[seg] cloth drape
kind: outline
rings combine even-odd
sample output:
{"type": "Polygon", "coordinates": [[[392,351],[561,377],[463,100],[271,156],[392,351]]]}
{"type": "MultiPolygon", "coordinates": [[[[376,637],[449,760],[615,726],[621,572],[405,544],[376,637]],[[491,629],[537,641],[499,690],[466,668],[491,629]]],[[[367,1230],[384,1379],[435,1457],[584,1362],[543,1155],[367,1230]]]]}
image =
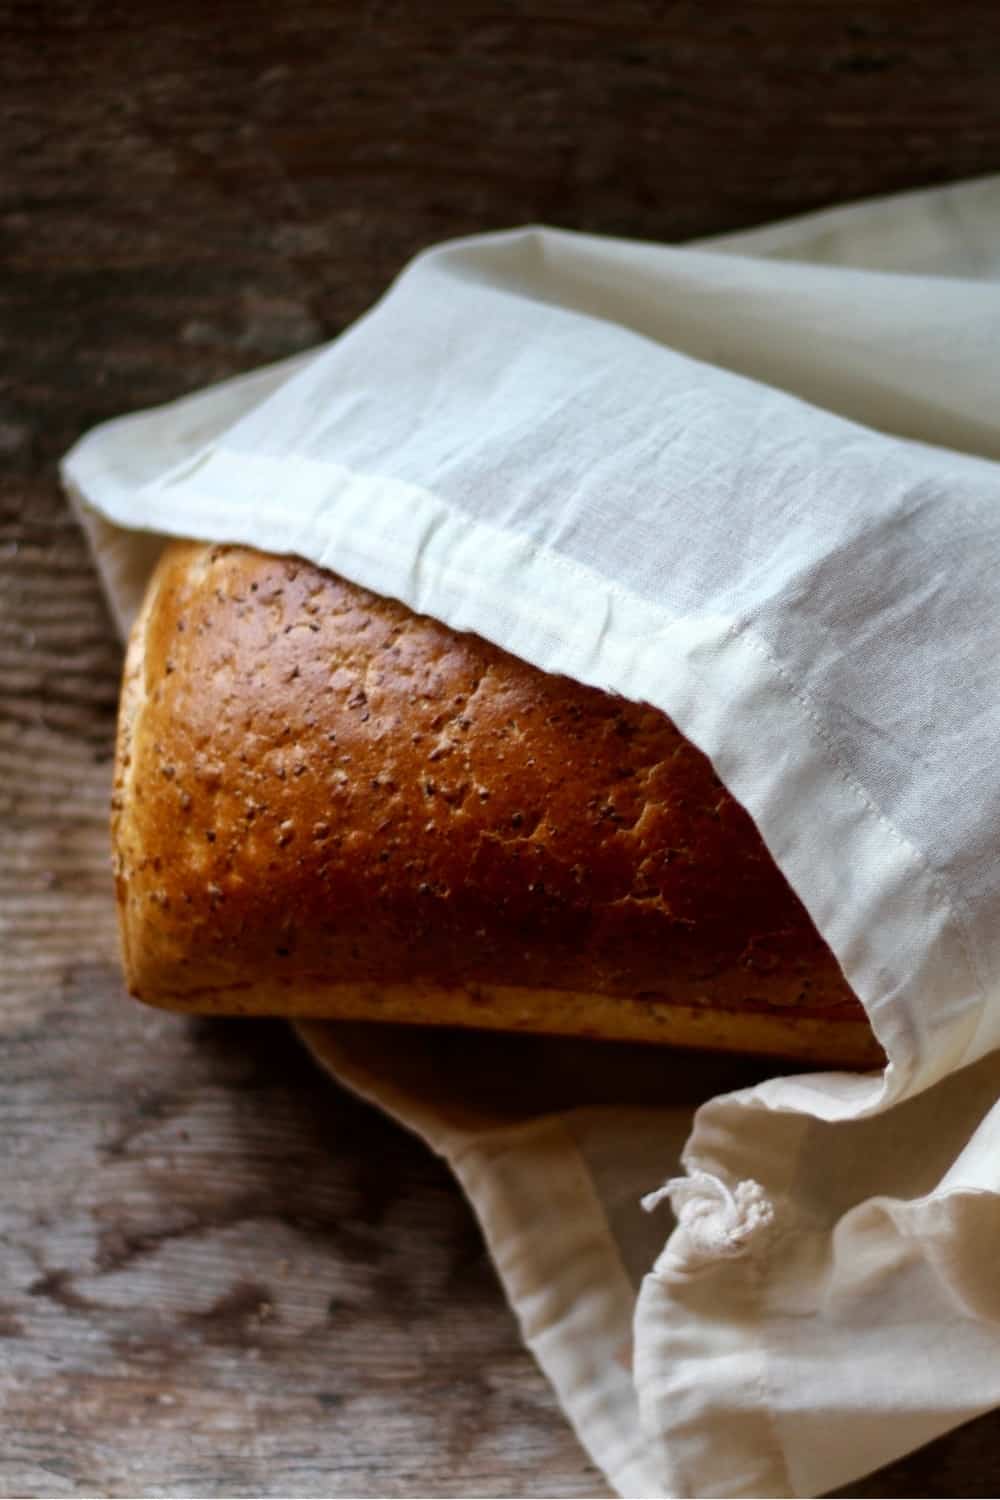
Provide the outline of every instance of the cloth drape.
{"type": "Polygon", "coordinates": [[[62,468],[124,631],[165,535],[184,535],[298,553],[535,663],[662,708],[701,749],[749,812],[861,998],[890,1061],[883,1075],[768,1074],[763,1065],[606,1046],[427,1032],[404,1043],[388,1028],[312,1023],[301,1034],[333,1074],[407,1123],[448,1158],[474,1207],[521,1328],[584,1444],[623,1495],[813,1495],[845,1483],[1000,1401],[1000,1293],[994,1266],[1000,1221],[1000,883],[1000,421],[1000,178],[846,208],[681,249],[532,227],[448,243],[418,256],[374,309],[331,345],[160,409],[106,423],[76,444],[62,468]],[[670,1209],[639,1202],[667,1178],[670,1209]]]}

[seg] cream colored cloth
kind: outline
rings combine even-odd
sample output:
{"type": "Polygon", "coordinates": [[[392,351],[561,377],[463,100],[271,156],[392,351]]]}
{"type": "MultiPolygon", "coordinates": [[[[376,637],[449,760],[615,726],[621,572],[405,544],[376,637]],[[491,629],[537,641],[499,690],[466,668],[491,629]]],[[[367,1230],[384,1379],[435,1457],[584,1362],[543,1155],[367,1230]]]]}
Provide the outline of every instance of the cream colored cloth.
{"type": "Polygon", "coordinates": [[[301,553],[538,664],[661,706],[702,749],[750,812],[861,996],[891,1061],[884,1076],[804,1075],[762,1080],[760,1068],[616,1048],[430,1033],[414,1041],[377,1028],[305,1026],[304,1037],[335,1074],[412,1126],[449,1159],[477,1212],[520,1325],[585,1445],[623,1495],[811,1495],[839,1486],[1000,1400],[1000,1294],[995,1267],[1000,1216],[1000,934],[1000,466],[1000,182],[993,180],[854,207],[697,248],[675,249],[534,229],[451,243],[417,258],[378,307],[332,346],[161,410],[106,425],[77,444],[64,466],[123,627],[134,612],[161,534],[191,535],[301,553]]]}

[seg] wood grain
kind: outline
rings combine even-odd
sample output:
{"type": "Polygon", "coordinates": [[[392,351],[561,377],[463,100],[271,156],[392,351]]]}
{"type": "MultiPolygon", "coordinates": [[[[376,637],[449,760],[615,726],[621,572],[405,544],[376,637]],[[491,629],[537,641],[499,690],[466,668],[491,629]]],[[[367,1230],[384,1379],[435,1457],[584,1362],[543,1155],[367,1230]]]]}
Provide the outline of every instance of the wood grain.
{"type": "MultiPolygon", "coordinates": [[[[469,1213],[445,1171],[416,1142],[321,1077],[286,1030],[262,1024],[189,1024],[126,1004],[118,982],[107,859],[106,804],[120,656],[82,545],[57,489],[54,460],[94,420],[170,397],[328,337],[369,304],[412,251],[447,235],[534,220],[667,240],[732,228],[844,199],[1000,167],[1000,18],[983,4],[796,2],[452,4],[152,0],[0,4],[0,945],[0,1140],[0,1490],[7,1494],[592,1495],[604,1493],[517,1336],[469,1213]]],[[[987,1417],[864,1484],[853,1495],[995,1495],[1000,1467],[1000,1421],[987,1417]]]]}

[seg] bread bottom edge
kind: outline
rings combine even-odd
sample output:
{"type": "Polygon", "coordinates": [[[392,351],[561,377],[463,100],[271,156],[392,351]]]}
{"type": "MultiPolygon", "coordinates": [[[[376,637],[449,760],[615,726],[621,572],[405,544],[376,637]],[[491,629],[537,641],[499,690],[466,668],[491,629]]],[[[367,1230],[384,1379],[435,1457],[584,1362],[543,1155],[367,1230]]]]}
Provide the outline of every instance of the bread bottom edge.
{"type": "Polygon", "coordinates": [[[192,1014],[386,1022],[561,1035],[768,1056],[862,1069],[883,1067],[885,1056],[866,1020],[853,1014],[841,1019],[818,1013],[766,1011],[634,999],[583,992],[484,984],[450,987],[422,981],[383,984],[274,980],[184,994],[142,995],[143,1001],[163,1009],[192,1014]]]}

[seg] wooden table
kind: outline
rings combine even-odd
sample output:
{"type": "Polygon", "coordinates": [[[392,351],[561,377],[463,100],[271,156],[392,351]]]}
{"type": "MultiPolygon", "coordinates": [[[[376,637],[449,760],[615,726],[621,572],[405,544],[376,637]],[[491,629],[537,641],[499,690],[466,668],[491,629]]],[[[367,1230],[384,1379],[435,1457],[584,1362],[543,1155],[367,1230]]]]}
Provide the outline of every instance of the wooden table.
{"type": "MultiPolygon", "coordinates": [[[[105,815],[120,652],[54,472],[57,456],[93,421],[178,394],[329,337],[362,310],[415,249],[443,236],[534,221],[669,240],[742,226],[857,196],[1000,168],[1000,17],[990,5],[761,0],[757,3],[470,4],[246,0],[79,3],[0,5],[0,257],[0,818],[0,1030],[3,1052],[0,1104],[0,1491],[12,1495],[598,1495],[604,1492],[517,1335],[470,1215],[446,1171],[414,1140],[325,1080],[283,1025],[185,1023],[127,1003],[117,974],[105,815]]],[[[1000,1421],[988,1417],[853,1490],[854,1495],[995,1495],[1000,1481],[1000,1421]]]]}

